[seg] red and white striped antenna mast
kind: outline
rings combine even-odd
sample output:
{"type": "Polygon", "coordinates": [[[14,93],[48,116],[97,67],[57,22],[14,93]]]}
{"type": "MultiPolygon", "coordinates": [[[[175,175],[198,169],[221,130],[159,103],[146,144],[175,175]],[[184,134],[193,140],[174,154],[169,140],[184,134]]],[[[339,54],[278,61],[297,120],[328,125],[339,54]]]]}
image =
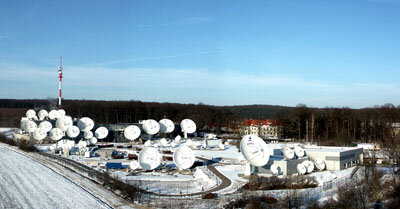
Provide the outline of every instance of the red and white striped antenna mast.
{"type": "Polygon", "coordinates": [[[58,105],[58,109],[61,109],[61,105],[62,89],[62,76],[63,78],[62,73],[63,69],[62,64],[62,56],[60,56],[60,64],[58,68],[59,76],[59,94],[58,105]]]}

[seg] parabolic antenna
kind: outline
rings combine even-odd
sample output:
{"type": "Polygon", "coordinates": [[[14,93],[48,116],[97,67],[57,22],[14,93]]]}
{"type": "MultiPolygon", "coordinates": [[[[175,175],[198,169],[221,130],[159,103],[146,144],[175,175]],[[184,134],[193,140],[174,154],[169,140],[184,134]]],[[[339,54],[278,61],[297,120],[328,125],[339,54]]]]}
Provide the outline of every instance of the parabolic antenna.
{"type": "Polygon", "coordinates": [[[58,128],[54,128],[50,130],[49,135],[51,139],[55,141],[60,140],[63,136],[63,131],[60,129],[58,128]]]}
{"type": "Polygon", "coordinates": [[[37,125],[36,123],[32,121],[28,121],[25,126],[26,126],[25,129],[27,132],[32,133],[36,130],[34,129],[37,129],[37,125]]]}
{"type": "Polygon", "coordinates": [[[34,130],[33,134],[33,138],[39,141],[43,140],[47,135],[47,132],[44,130],[40,128],[38,128],[34,130]]]}
{"type": "Polygon", "coordinates": [[[43,109],[39,111],[38,114],[38,119],[40,120],[44,120],[47,116],[48,118],[49,113],[45,110],[43,109]]]}
{"type": "Polygon", "coordinates": [[[53,145],[49,146],[49,150],[53,152],[57,147],[57,144],[51,144],[53,145]]]}
{"type": "Polygon", "coordinates": [[[58,117],[57,114],[58,114],[57,110],[51,110],[48,115],[48,116],[50,120],[54,120],[58,117]]]}
{"type": "Polygon", "coordinates": [[[161,160],[161,156],[157,149],[156,149],[152,147],[146,147],[142,150],[141,150],[138,157],[139,163],[142,168],[146,170],[152,170],[156,168],[160,165],[161,160]]]}
{"type": "Polygon", "coordinates": [[[131,170],[135,170],[139,167],[139,163],[136,161],[131,161],[131,164],[130,162],[129,166],[131,170]]]}
{"type": "Polygon", "coordinates": [[[244,135],[240,143],[240,149],[243,155],[247,161],[251,164],[255,166],[263,166],[267,163],[269,159],[268,148],[265,142],[259,137],[255,135],[244,135]]]}
{"type": "Polygon", "coordinates": [[[148,147],[151,146],[151,140],[147,140],[144,144],[144,146],[148,147]]]}
{"type": "Polygon", "coordinates": [[[315,161],[315,166],[320,170],[324,170],[326,168],[326,164],[325,164],[324,160],[320,159],[321,158],[316,158],[315,161]]]}
{"type": "Polygon", "coordinates": [[[185,144],[186,146],[190,147],[193,143],[194,142],[190,139],[188,139],[185,144]]]}
{"type": "Polygon", "coordinates": [[[75,142],[72,140],[63,139],[63,140],[58,141],[57,143],[57,147],[62,149],[66,149],[70,150],[73,146],[74,148],[75,142]]]}
{"type": "Polygon", "coordinates": [[[124,135],[126,139],[131,140],[131,141],[136,139],[140,136],[141,132],[140,128],[138,126],[134,125],[129,125],[131,126],[126,127],[124,131],[124,135]]]}
{"type": "Polygon", "coordinates": [[[29,109],[26,113],[26,117],[29,119],[33,119],[36,115],[36,113],[33,109],[29,109]]]}
{"type": "Polygon", "coordinates": [[[87,142],[82,140],[80,140],[77,145],[79,149],[81,149],[87,147],[87,142]]]}
{"type": "Polygon", "coordinates": [[[225,145],[224,144],[220,142],[219,144],[219,148],[220,150],[224,150],[225,149],[225,145]]]}
{"type": "Polygon", "coordinates": [[[79,119],[77,123],[77,125],[81,131],[86,132],[87,132],[93,129],[94,125],[94,121],[91,119],[87,117],[82,117],[84,118],[79,119]]]}
{"type": "Polygon", "coordinates": [[[280,167],[274,164],[272,166],[271,164],[270,170],[272,174],[277,175],[280,173],[280,167]]]}
{"type": "Polygon", "coordinates": [[[48,121],[44,121],[39,124],[39,128],[43,129],[46,133],[50,131],[52,128],[52,124],[48,121]]]}
{"type": "Polygon", "coordinates": [[[294,151],[290,148],[288,147],[284,147],[282,151],[284,156],[287,160],[290,160],[294,158],[294,151]]]}
{"type": "Polygon", "coordinates": [[[103,139],[107,137],[108,133],[108,129],[104,127],[100,127],[96,129],[95,133],[95,137],[99,139],[103,139]]]}
{"type": "Polygon", "coordinates": [[[187,119],[183,119],[185,120],[182,120],[180,124],[181,128],[184,133],[185,136],[183,137],[187,138],[187,134],[189,133],[190,134],[195,132],[196,130],[196,125],[193,120],[187,119]]]}
{"type": "Polygon", "coordinates": [[[165,147],[168,146],[168,141],[164,138],[163,137],[160,141],[161,146],[165,147]]]}
{"type": "Polygon", "coordinates": [[[23,131],[26,131],[28,121],[30,121],[26,118],[22,118],[21,121],[21,127],[23,131]]]}
{"type": "Polygon", "coordinates": [[[73,125],[73,122],[71,117],[69,116],[62,116],[64,117],[59,117],[56,122],[56,127],[61,129],[61,130],[65,132],[69,127],[73,125]]]}
{"type": "Polygon", "coordinates": [[[146,133],[150,135],[153,135],[159,132],[160,128],[160,126],[158,122],[152,119],[148,119],[143,122],[143,128],[146,133]]]}
{"type": "Polygon", "coordinates": [[[314,163],[308,160],[306,160],[301,163],[305,166],[307,173],[311,173],[314,169],[314,163]]]}
{"type": "Polygon", "coordinates": [[[175,138],[175,143],[179,143],[181,139],[181,136],[179,135],[178,134],[175,138]]]}
{"type": "Polygon", "coordinates": [[[68,128],[66,132],[67,136],[69,136],[71,138],[75,138],[79,135],[80,131],[78,127],[76,126],[72,126],[68,127],[68,128]]]}
{"type": "Polygon", "coordinates": [[[195,160],[195,155],[193,151],[188,147],[184,145],[182,145],[175,151],[173,156],[173,160],[176,166],[180,169],[186,169],[190,168],[193,164],[195,160]]]}
{"type": "Polygon", "coordinates": [[[295,146],[294,149],[294,153],[295,151],[296,156],[300,158],[305,156],[305,152],[303,148],[299,146],[295,146]]]}
{"type": "Polygon", "coordinates": [[[299,174],[304,175],[307,171],[306,167],[301,163],[297,165],[297,170],[299,174]]]}
{"type": "Polygon", "coordinates": [[[89,143],[92,145],[96,144],[97,142],[97,138],[96,137],[92,137],[89,139],[89,143]]]}
{"type": "Polygon", "coordinates": [[[66,114],[65,110],[62,109],[58,109],[60,110],[57,110],[57,115],[56,113],[57,118],[63,117],[67,115],[66,114]]]}
{"type": "Polygon", "coordinates": [[[87,131],[86,133],[85,131],[83,135],[84,139],[89,139],[93,137],[94,136],[92,131],[87,131]]]}
{"type": "Polygon", "coordinates": [[[176,144],[175,142],[171,142],[170,144],[171,148],[173,148],[177,145],[176,144]]]}
{"type": "Polygon", "coordinates": [[[160,132],[163,133],[170,133],[174,131],[175,127],[174,123],[169,119],[163,119],[159,121],[160,128],[160,132]]]}

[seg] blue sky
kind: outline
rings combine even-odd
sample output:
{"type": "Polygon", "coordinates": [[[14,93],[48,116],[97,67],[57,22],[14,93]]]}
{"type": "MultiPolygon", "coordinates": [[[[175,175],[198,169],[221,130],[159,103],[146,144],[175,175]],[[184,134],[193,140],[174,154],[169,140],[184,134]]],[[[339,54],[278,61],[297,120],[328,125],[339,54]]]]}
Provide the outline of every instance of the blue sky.
{"type": "Polygon", "coordinates": [[[252,1],[226,0],[138,1],[133,0],[117,1],[102,0],[90,1],[39,1],[0,1],[0,98],[39,98],[58,97],[57,69],[59,56],[63,56],[64,73],[63,88],[63,98],[74,99],[134,100],[163,102],[202,103],[215,105],[269,104],[294,106],[300,103],[315,107],[335,106],[340,107],[345,106],[357,108],[390,103],[400,105],[400,0],[268,0],[252,1]]]}

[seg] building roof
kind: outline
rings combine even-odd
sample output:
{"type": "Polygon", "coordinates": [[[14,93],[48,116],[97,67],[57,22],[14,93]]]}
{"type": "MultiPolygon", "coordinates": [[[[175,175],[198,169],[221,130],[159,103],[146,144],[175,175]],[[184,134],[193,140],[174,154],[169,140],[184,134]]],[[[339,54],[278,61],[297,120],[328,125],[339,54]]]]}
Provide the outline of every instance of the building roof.
{"type": "Polygon", "coordinates": [[[269,120],[245,120],[243,124],[241,125],[245,126],[249,126],[253,125],[254,126],[263,125],[278,126],[278,122],[277,120],[273,120],[267,119],[269,120]]]}

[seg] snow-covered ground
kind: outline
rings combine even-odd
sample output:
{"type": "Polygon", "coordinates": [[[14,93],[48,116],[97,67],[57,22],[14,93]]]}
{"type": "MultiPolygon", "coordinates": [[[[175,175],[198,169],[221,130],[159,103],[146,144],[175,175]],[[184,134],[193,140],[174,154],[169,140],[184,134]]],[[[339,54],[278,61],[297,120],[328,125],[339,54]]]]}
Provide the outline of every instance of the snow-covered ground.
{"type": "Polygon", "coordinates": [[[67,179],[34,160],[18,153],[9,148],[0,144],[0,191],[0,208],[73,208],[107,208],[109,207],[81,188],[67,179]]]}

